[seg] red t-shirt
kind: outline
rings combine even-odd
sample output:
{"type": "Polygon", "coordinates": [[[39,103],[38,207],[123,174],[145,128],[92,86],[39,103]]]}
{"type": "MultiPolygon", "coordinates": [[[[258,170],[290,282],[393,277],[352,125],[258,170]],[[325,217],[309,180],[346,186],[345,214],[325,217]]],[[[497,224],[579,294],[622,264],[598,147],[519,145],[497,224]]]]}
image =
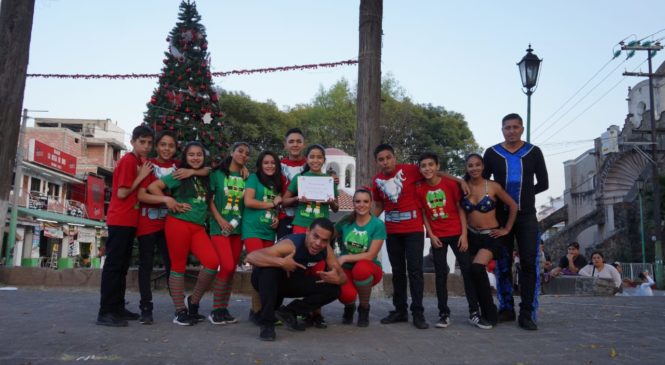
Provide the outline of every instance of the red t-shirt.
{"type": "Polygon", "coordinates": [[[137,197],[138,193],[138,188],[132,192],[124,199],[117,198],[118,188],[130,188],[137,176],[138,170],[142,163],[140,159],[133,153],[126,153],[118,162],[118,164],[113,173],[112,192],[111,199],[107,214],[107,226],[119,226],[136,227],[138,224],[139,206],[137,197]]]}
{"type": "MultiPolygon", "coordinates": [[[[288,159],[288,157],[285,157],[280,160],[280,164],[283,178],[284,178],[283,182],[282,195],[284,195],[288,189],[290,182],[294,176],[302,172],[304,167],[306,163],[306,159],[302,159],[296,161],[288,159]]],[[[279,211],[279,220],[288,216],[292,218],[295,214],[295,207],[287,207],[279,211]]]]}
{"type": "Polygon", "coordinates": [[[384,175],[381,171],[374,177],[372,182],[373,198],[376,201],[382,201],[384,205],[386,229],[388,234],[397,233],[402,233],[423,232],[423,222],[416,190],[416,183],[422,180],[422,176],[419,171],[418,167],[412,164],[397,164],[393,173],[389,175],[384,175]]]}
{"type": "MultiPolygon", "coordinates": [[[[138,225],[136,235],[137,237],[149,234],[163,230],[166,217],[168,210],[164,204],[150,204],[140,203],[138,225]]],[[[150,159],[153,165],[153,173],[149,175],[143,180],[139,186],[139,188],[146,188],[153,182],[175,171],[177,167],[177,162],[173,160],[165,163],[161,163],[155,158],[150,159]]]]}
{"type": "Polygon", "coordinates": [[[425,218],[429,221],[431,229],[436,237],[448,237],[462,234],[462,227],[457,205],[461,198],[461,194],[460,189],[456,181],[442,177],[439,183],[434,186],[430,186],[427,182],[420,183],[417,188],[419,200],[422,208],[426,211],[425,218]]]}

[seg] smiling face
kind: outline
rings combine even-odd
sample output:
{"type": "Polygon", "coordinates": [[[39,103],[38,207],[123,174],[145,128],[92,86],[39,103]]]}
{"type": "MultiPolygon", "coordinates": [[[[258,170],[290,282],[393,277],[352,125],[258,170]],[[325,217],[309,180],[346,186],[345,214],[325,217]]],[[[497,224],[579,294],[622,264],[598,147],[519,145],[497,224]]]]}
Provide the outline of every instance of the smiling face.
{"type": "Polygon", "coordinates": [[[466,163],[466,171],[468,175],[472,178],[478,178],[482,177],[482,174],[484,169],[484,165],[483,160],[479,157],[474,155],[474,156],[469,157],[466,163]]]}
{"type": "Polygon", "coordinates": [[[325,162],[325,156],[324,151],[318,148],[312,148],[306,157],[306,162],[311,170],[309,171],[320,173],[323,166],[325,162]]]}
{"type": "Polygon", "coordinates": [[[355,213],[359,216],[365,216],[370,213],[371,205],[371,196],[369,192],[363,191],[356,191],[353,197],[353,206],[355,213]]]}
{"type": "Polygon", "coordinates": [[[294,160],[298,160],[302,158],[302,153],[305,146],[304,141],[304,137],[299,133],[292,133],[287,136],[285,141],[284,148],[287,152],[289,156],[289,158],[294,160]]]}
{"type": "Polygon", "coordinates": [[[425,158],[419,162],[419,168],[421,173],[426,180],[429,180],[434,178],[439,170],[439,165],[434,159],[430,158],[425,158]]]}
{"type": "Polygon", "coordinates": [[[273,176],[275,173],[277,169],[277,163],[272,155],[266,154],[263,158],[261,162],[261,168],[264,174],[268,176],[273,176]]]}
{"type": "Polygon", "coordinates": [[[194,145],[188,148],[185,153],[185,158],[187,163],[191,168],[196,169],[203,167],[205,156],[203,149],[200,146],[194,145]]]}
{"type": "Polygon", "coordinates": [[[521,137],[524,131],[524,128],[521,121],[518,119],[510,119],[503,122],[502,128],[502,132],[504,137],[505,142],[509,144],[515,144],[521,141],[521,137]]]}
{"type": "Polygon", "coordinates": [[[388,175],[392,173],[395,169],[396,163],[395,155],[391,151],[386,149],[380,152],[376,156],[376,161],[382,173],[388,175]]]}
{"type": "Polygon", "coordinates": [[[244,144],[240,144],[232,151],[231,156],[233,163],[234,163],[240,167],[246,166],[245,165],[248,160],[250,156],[250,150],[248,146],[244,144]]]}
{"type": "Polygon", "coordinates": [[[172,159],[175,154],[176,150],[176,143],[173,137],[168,135],[164,135],[157,141],[156,150],[158,156],[158,160],[163,163],[168,161],[172,159]]]}
{"type": "Polygon", "coordinates": [[[307,248],[310,255],[315,255],[317,254],[327,247],[327,246],[331,241],[333,233],[317,225],[314,226],[314,227],[307,230],[305,242],[307,248]]]}

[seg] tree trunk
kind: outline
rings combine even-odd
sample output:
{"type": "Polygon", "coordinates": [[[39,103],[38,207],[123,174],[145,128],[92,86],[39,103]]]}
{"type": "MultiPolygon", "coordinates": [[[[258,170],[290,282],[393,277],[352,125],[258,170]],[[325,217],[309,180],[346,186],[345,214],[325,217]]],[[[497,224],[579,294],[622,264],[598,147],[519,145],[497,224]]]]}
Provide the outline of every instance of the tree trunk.
{"type": "Polygon", "coordinates": [[[0,5],[0,142],[0,238],[4,237],[5,225],[9,203],[9,195],[12,185],[12,174],[16,153],[27,70],[35,0],[1,0],[0,5]]]}
{"type": "Polygon", "coordinates": [[[373,154],[373,150],[380,141],[379,127],[381,100],[381,58],[382,36],[382,22],[383,0],[361,0],[359,12],[359,39],[357,109],[357,131],[355,144],[356,148],[356,186],[359,187],[370,183],[376,169],[375,160],[373,154]]]}

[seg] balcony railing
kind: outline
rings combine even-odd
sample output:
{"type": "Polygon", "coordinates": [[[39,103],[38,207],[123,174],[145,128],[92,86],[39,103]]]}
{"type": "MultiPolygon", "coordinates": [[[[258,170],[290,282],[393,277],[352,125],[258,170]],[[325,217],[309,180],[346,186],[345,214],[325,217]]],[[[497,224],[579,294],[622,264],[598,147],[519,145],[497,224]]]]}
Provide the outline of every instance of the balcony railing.
{"type": "MultiPolygon", "coordinates": [[[[87,218],[87,211],[84,203],[76,200],[67,200],[61,201],[60,199],[42,194],[30,193],[32,194],[28,194],[27,205],[28,208],[48,211],[83,218],[87,218]]],[[[18,205],[25,205],[25,200],[21,201],[21,198],[18,205]]]]}

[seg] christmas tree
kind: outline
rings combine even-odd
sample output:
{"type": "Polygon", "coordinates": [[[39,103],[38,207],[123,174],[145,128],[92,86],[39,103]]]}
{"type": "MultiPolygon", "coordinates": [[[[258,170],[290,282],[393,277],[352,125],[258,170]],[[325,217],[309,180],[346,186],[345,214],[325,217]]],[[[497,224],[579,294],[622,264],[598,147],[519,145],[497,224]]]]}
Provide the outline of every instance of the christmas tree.
{"type": "Polygon", "coordinates": [[[213,87],[205,28],[200,22],[201,18],[196,8],[196,4],[189,0],[183,0],[180,5],[178,21],[166,40],[169,44],[168,50],[165,54],[164,65],[156,88],[147,106],[148,110],[145,114],[144,123],[156,131],[171,130],[176,134],[179,144],[195,140],[202,142],[208,149],[212,158],[218,158],[228,145],[223,140],[222,132],[223,124],[222,119],[223,115],[218,106],[218,96],[213,87]]]}

